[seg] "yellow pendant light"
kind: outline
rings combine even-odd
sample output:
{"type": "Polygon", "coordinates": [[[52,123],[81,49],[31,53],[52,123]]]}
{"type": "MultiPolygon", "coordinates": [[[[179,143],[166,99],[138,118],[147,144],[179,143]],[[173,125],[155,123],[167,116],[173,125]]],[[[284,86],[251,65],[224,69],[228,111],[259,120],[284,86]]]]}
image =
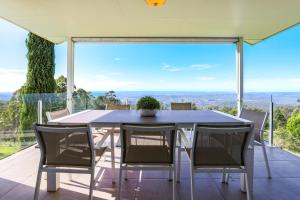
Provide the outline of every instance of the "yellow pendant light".
{"type": "Polygon", "coordinates": [[[167,1],[165,0],[146,0],[144,1],[148,4],[147,5],[155,7],[161,6],[167,1]]]}

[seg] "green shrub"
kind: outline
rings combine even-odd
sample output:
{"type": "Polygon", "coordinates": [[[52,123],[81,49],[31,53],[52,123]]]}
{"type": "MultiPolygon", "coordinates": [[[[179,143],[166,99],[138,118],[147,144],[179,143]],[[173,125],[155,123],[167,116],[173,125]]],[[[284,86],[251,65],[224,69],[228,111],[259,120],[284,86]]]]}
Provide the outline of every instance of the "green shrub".
{"type": "Polygon", "coordinates": [[[286,127],[288,131],[291,135],[293,137],[297,139],[300,139],[300,114],[296,115],[294,115],[292,116],[288,119],[286,127]]]}
{"type": "Polygon", "coordinates": [[[160,109],[160,105],[159,101],[154,98],[150,96],[146,96],[141,98],[140,98],[137,103],[137,107],[138,111],[140,109],[147,109],[149,110],[160,109]]]}
{"type": "MultiPolygon", "coordinates": [[[[54,77],[55,72],[55,68],[54,45],[53,43],[42,38],[30,32],[26,41],[28,65],[27,78],[26,82],[20,91],[22,95],[22,105],[20,111],[20,124],[19,126],[21,131],[26,130],[30,130],[32,127],[32,123],[37,120],[37,103],[40,98],[39,94],[46,93],[54,93],[56,88],[56,83],[54,77]]],[[[49,105],[43,104],[44,108],[48,109],[49,105]]]]}

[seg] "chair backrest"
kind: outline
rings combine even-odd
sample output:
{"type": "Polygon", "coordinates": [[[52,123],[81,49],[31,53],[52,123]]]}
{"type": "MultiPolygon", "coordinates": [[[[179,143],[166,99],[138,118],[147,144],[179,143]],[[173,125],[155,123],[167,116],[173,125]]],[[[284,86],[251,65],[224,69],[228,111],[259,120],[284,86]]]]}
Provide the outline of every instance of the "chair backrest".
{"type": "Polygon", "coordinates": [[[119,105],[107,104],[106,106],[106,110],[130,110],[130,105],[129,104],[119,105]]]}
{"type": "Polygon", "coordinates": [[[219,167],[234,167],[245,166],[245,159],[247,155],[247,149],[249,145],[252,135],[252,129],[253,129],[251,125],[244,125],[212,126],[195,125],[195,130],[191,156],[192,165],[198,167],[204,166],[219,167]]]}
{"type": "Polygon", "coordinates": [[[175,146],[176,138],[176,128],[174,124],[145,125],[127,124],[123,124],[121,127],[121,150],[122,148],[121,159],[122,163],[149,164],[170,164],[174,163],[175,146]]]}
{"type": "Polygon", "coordinates": [[[78,166],[82,166],[91,167],[95,159],[94,156],[93,140],[91,136],[90,128],[86,126],[68,126],[68,127],[49,125],[44,125],[34,124],[33,126],[40,149],[41,153],[41,160],[43,165],[58,166],[78,166]]]}
{"type": "Polygon", "coordinates": [[[240,118],[246,119],[250,121],[253,121],[254,125],[254,136],[255,140],[259,142],[263,142],[263,132],[265,128],[268,114],[267,112],[254,111],[250,110],[242,109],[240,116],[240,118]]]}
{"type": "Polygon", "coordinates": [[[70,115],[70,113],[68,109],[66,107],[66,109],[50,112],[46,112],[46,114],[48,121],[56,119],[62,117],[69,115],[70,115]]]}
{"type": "Polygon", "coordinates": [[[192,110],[192,104],[190,103],[178,103],[172,102],[171,105],[171,110],[192,110]]]}

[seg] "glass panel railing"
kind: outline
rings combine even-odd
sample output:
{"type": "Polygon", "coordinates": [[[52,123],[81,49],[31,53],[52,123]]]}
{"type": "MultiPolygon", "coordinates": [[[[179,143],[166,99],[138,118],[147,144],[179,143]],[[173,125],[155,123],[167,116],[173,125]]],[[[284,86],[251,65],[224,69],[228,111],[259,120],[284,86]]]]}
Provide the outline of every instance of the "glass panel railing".
{"type": "MultiPolygon", "coordinates": [[[[35,143],[35,138],[32,129],[32,123],[37,121],[37,109],[38,101],[42,101],[42,122],[47,124],[47,118],[45,113],[48,111],[56,111],[66,108],[66,93],[59,94],[55,93],[53,94],[39,94],[13,95],[10,100],[0,100],[0,158],[4,157],[20,150],[35,143]]],[[[72,99],[73,107],[73,113],[88,109],[105,109],[105,104],[130,104],[132,109],[136,108],[136,103],[141,96],[149,95],[158,99],[161,103],[163,109],[170,109],[171,102],[191,102],[194,109],[202,110],[207,109],[212,109],[235,115],[237,111],[236,106],[236,95],[233,93],[217,93],[193,92],[111,92],[95,94],[83,91],[77,90],[72,99]]],[[[299,104],[296,100],[292,102],[286,103],[279,98],[273,98],[274,103],[273,114],[274,118],[273,122],[274,132],[274,145],[287,149],[294,152],[300,152],[300,131],[299,127],[300,121],[300,109],[299,104]]],[[[270,94],[250,94],[245,94],[244,107],[248,109],[261,110],[269,112],[270,102],[270,94]]],[[[268,142],[269,136],[269,117],[264,136],[265,141],[268,142]]]]}
{"type": "Polygon", "coordinates": [[[271,100],[271,94],[263,93],[256,93],[254,94],[246,95],[246,99],[244,102],[244,107],[252,109],[259,110],[268,111],[269,115],[264,133],[264,140],[269,144],[282,148],[295,154],[299,156],[300,154],[300,106],[298,98],[299,93],[274,93],[271,100]],[[270,127],[272,122],[273,129],[273,135],[271,135],[272,141],[269,141],[271,132],[270,127]],[[273,116],[273,121],[270,121],[270,114],[274,115],[273,116]]]}
{"type": "Polygon", "coordinates": [[[218,110],[232,114],[236,114],[236,94],[232,93],[225,93],[191,92],[149,92],[145,91],[133,92],[123,92],[109,93],[101,92],[93,93],[83,91],[85,92],[77,93],[73,96],[73,112],[77,112],[88,109],[105,109],[106,104],[129,104],[131,107],[131,109],[136,109],[136,104],[139,99],[144,96],[151,96],[159,100],[161,104],[161,109],[166,110],[171,109],[171,102],[191,102],[193,109],[202,110],[207,109],[211,109],[218,110]]]}
{"type": "Polygon", "coordinates": [[[42,103],[42,122],[47,122],[46,113],[48,111],[53,111],[63,109],[66,107],[66,94],[61,94],[52,93],[48,94],[15,94],[8,100],[2,100],[0,110],[0,159],[12,154],[20,150],[32,145],[36,143],[35,137],[34,133],[32,129],[32,124],[37,121],[37,115],[38,102],[41,101],[42,103]]]}
{"type": "Polygon", "coordinates": [[[281,104],[275,101],[274,103],[273,114],[274,124],[273,143],[274,145],[280,147],[293,153],[299,156],[300,154],[300,111],[298,103],[292,104],[281,104]]]}

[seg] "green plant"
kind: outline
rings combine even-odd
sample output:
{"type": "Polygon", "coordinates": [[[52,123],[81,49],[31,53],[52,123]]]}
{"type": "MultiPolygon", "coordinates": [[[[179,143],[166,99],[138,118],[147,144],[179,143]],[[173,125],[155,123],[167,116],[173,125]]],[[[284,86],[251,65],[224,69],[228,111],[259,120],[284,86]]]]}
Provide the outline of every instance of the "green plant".
{"type": "MultiPolygon", "coordinates": [[[[56,89],[56,83],[54,78],[55,68],[54,48],[54,44],[30,32],[26,41],[26,46],[28,50],[27,54],[28,64],[27,78],[26,82],[20,91],[22,95],[22,103],[20,115],[20,130],[30,130],[33,122],[37,120],[37,102],[41,95],[30,95],[33,94],[50,93],[54,93],[56,89]]],[[[47,105],[44,105],[47,111],[47,105]]]]}
{"type": "Polygon", "coordinates": [[[300,137],[300,114],[296,115],[291,116],[289,119],[288,119],[286,127],[288,131],[293,137],[298,139],[299,141],[300,137]]]}
{"type": "Polygon", "coordinates": [[[106,92],[104,96],[98,96],[94,101],[94,105],[96,109],[105,109],[106,105],[117,105],[121,104],[121,100],[117,98],[115,91],[110,91],[106,92]]]}
{"type": "Polygon", "coordinates": [[[137,103],[137,107],[138,111],[140,109],[151,110],[160,109],[160,105],[159,101],[154,98],[150,96],[147,96],[140,98],[137,103]]]}

